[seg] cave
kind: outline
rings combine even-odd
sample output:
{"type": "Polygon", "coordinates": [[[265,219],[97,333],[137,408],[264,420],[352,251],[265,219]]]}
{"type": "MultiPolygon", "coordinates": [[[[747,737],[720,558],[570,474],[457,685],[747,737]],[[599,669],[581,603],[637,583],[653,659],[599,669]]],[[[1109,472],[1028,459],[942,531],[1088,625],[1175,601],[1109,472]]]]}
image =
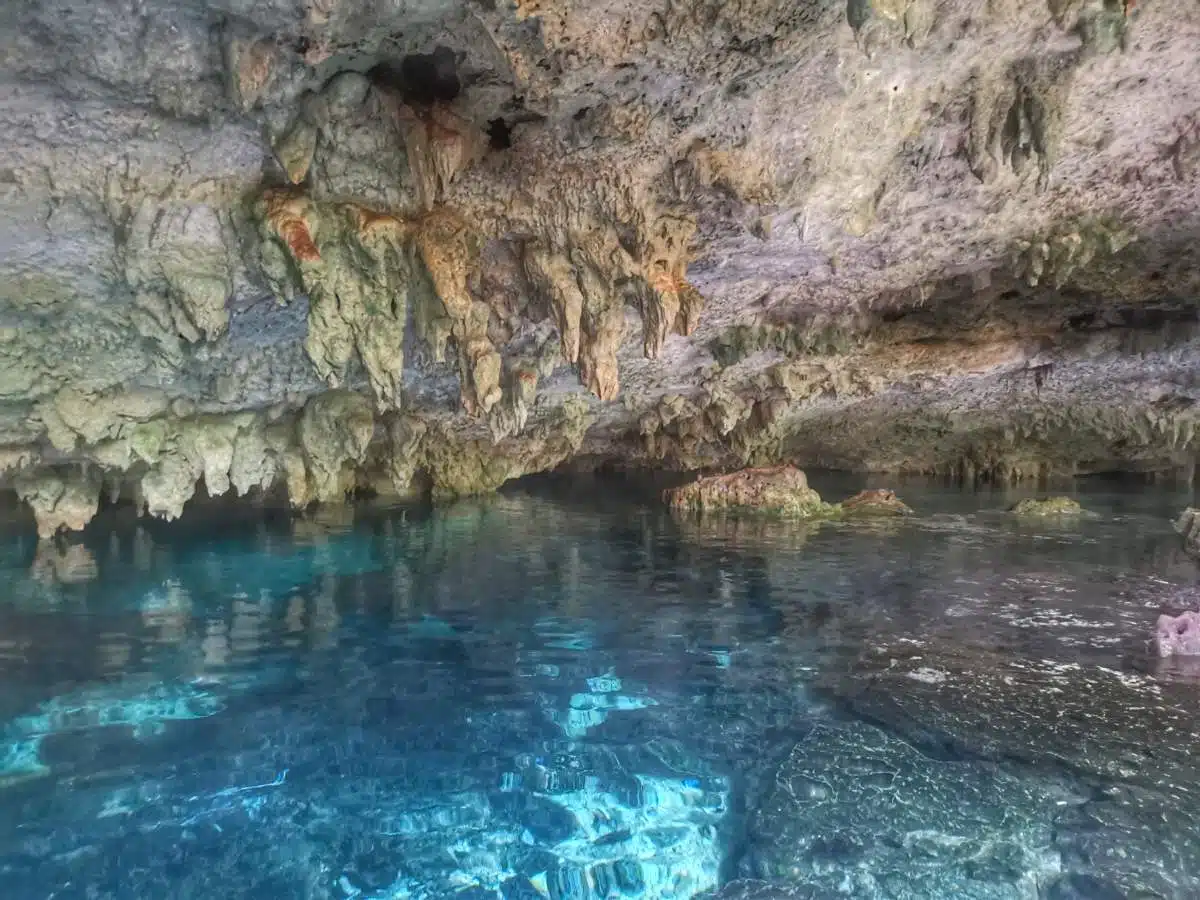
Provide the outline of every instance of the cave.
{"type": "Polygon", "coordinates": [[[1196,900],[1200,890],[1200,131],[1200,6],[1087,0],[770,2],[566,0],[307,0],[300,2],[26,0],[6,4],[0,178],[0,871],[6,896],[255,900],[834,900],[1196,900]]]}

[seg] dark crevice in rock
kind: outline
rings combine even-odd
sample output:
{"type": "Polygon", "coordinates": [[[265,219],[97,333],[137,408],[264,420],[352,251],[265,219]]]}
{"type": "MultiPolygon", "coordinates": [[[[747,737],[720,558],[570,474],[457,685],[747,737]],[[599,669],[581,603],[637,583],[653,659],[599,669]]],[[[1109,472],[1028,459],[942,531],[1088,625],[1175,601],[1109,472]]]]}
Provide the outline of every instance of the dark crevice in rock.
{"type": "Polygon", "coordinates": [[[505,119],[497,117],[489,121],[488,128],[489,145],[492,150],[506,150],[512,148],[512,127],[505,119]]]}
{"type": "Polygon", "coordinates": [[[368,76],[375,84],[396,91],[405,102],[411,105],[428,106],[453,103],[459,96],[463,87],[458,71],[458,62],[455,52],[440,45],[429,54],[411,54],[397,61],[388,61],[377,64],[368,72],[368,76]]]}

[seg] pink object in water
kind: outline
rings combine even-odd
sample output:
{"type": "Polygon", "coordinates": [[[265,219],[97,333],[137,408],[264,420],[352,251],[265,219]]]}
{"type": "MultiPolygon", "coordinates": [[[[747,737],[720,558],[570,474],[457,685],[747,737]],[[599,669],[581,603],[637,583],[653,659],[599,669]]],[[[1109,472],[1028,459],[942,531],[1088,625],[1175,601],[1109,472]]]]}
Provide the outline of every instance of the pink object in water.
{"type": "Polygon", "coordinates": [[[1186,611],[1177,616],[1160,615],[1157,623],[1155,640],[1157,650],[1159,657],[1180,656],[1200,656],[1200,612],[1186,611]]]}

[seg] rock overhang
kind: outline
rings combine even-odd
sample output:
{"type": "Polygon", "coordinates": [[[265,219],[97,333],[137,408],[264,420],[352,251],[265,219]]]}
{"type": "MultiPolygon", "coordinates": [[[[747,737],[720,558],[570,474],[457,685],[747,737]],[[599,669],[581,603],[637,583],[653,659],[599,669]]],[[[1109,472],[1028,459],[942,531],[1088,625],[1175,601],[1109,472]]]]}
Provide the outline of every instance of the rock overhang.
{"type": "Polygon", "coordinates": [[[534,470],[580,455],[635,466],[695,467],[777,461],[1010,478],[1116,467],[1188,467],[1192,461],[1197,272],[1200,24],[1189,11],[1129,10],[1098,2],[1008,4],[978,11],[928,3],[750,4],[406,3],[386,13],[353,0],[243,6],[153,4],[135,15],[117,5],[62,2],[12,10],[5,108],[13,155],[2,175],[5,239],[0,266],[6,479],[58,479],[137,499],[157,460],[124,464],[123,444],[152,421],[122,414],[62,437],[55,398],[82,392],[94,417],[116,414],[128,389],[153,385],[169,402],[152,429],[272,429],[303,460],[300,422],[329,389],[367,397],[376,446],[336,482],[350,491],[410,476],[452,494],[534,470]],[[270,192],[293,199],[289,229],[313,227],[311,252],[271,259],[270,192]],[[433,434],[475,463],[448,468],[446,452],[422,449],[433,434]],[[386,462],[389,435],[401,433],[405,459],[386,462]]]}

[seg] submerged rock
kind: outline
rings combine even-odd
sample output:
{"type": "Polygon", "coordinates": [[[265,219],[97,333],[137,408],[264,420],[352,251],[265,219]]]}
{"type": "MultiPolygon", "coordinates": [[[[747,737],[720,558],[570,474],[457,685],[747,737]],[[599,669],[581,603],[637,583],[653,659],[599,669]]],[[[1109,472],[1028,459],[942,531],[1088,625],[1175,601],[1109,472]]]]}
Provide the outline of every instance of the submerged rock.
{"type": "Polygon", "coordinates": [[[1155,643],[1158,656],[1164,658],[1172,656],[1200,656],[1200,612],[1186,611],[1176,616],[1160,615],[1156,625],[1155,643]]]}
{"type": "Polygon", "coordinates": [[[163,682],[148,685],[132,684],[89,688],[48,700],[31,713],[15,718],[0,726],[0,787],[50,773],[50,768],[41,760],[40,750],[43,739],[68,733],[113,727],[128,727],[136,739],[160,735],[165,729],[165,723],[210,717],[225,709],[224,701],[212,693],[189,683],[172,684],[163,682]]]}
{"type": "Polygon", "coordinates": [[[768,889],[730,893],[731,897],[966,897],[982,900],[1020,900],[1037,896],[1036,887],[1059,863],[1046,849],[1052,838],[1055,809],[1080,800],[1063,781],[1053,776],[1026,778],[979,760],[938,758],[889,733],[862,722],[831,722],[817,725],[799,740],[777,769],[764,801],[751,818],[751,858],[743,865],[749,875],[790,883],[812,892],[792,894],[768,889]]]}
{"type": "Polygon", "coordinates": [[[835,508],[823,502],[817,492],[809,486],[804,472],[790,465],[747,469],[732,474],[703,477],[690,484],[668,490],[663,497],[673,509],[703,512],[730,510],[752,510],[790,518],[812,518],[830,515],[835,508]]]}
{"type": "Polygon", "coordinates": [[[1019,517],[1028,518],[1045,518],[1078,516],[1084,511],[1078,502],[1070,498],[1062,496],[1057,497],[1038,499],[1026,499],[1019,502],[1010,509],[1011,513],[1019,517]]]}
{"type": "Polygon", "coordinates": [[[893,491],[885,489],[873,489],[862,491],[839,504],[842,512],[849,517],[902,516],[911,514],[913,510],[900,500],[893,491]]]}
{"type": "Polygon", "coordinates": [[[820,900],[822,895],[814,888],[793,886],[774,882],[769,882],[751,879],[737,879],[730,882],[714,893],[701,894],[699,900],[820,900]]]}
{"type": "Polygon", "coordinates": [[[988,761],[1007,767],[1021,767],[1033,776],[1061,773],[1072,775],[1083,795],[1053,809],[1053,828],[1043,846],[1057,855],[1058,874],[1088,874],[1133,896],[1200,897],[1200,821],[1195,812],[1200,793],[1200,761],[1194,750],[1200,740],[1200,719],[1191,689],[1130,672],[1071,662],[1022,659],[953,640],[904,638],[867,651],[848,671],[826,673],[822,684],[852,712],[876,723],[931,757],[988,761]]]}

